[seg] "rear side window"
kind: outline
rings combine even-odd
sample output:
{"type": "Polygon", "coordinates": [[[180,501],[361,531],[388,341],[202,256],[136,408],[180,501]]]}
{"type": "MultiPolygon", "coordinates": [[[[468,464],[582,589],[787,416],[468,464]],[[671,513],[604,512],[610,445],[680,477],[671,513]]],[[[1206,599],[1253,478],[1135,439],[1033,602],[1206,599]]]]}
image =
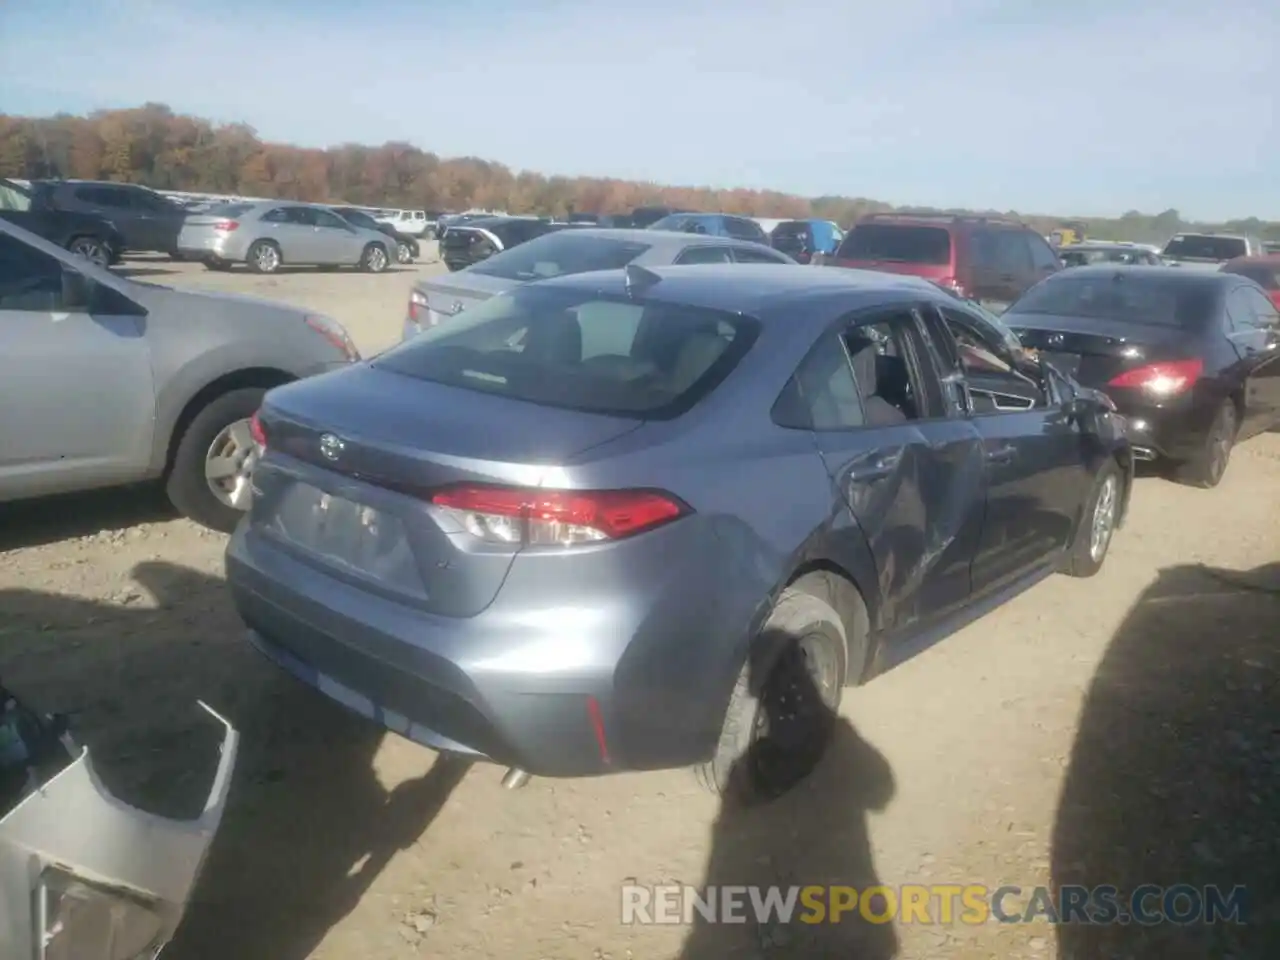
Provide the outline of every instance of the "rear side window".
{"type": "Polygon", "coordinates": [[[737,315],[683,305],[605,297],[595,291],[550,288],[531,283],[473,306],[450,323],[433,328],[373,360],[374,366],[421,379],[540,405],[647,420],[677,417],[716,387],[737,366],[759,334],[756,321],[737,315]]]}
{"type": "Polygon", "coordinates": [[[1247,242],[1241,238],[1199,235],[1180,235],[1170,240],[1163,252],[1165,256],[1173,258],[1215,260],[1225,261],[1249,254],[1247,242]]]}
{"type": "Polygon", "coordinates": [[[1225,271],[1246,277],[1261,285],[1265,290],[1272,291],[1280,290],[1280,262],[1274,265],[1261,263],[1249,263],[1229,266],[1225,271]]]}
{"type": "Polygon", "coordinates": [[[767,238],[761,226],[753,221],[735,217],[724,217],[723,222],[726,234],[731,238],[759,242],[767,242],[767,238]]]}
{"type": "Polygon", "coordinates": [[[1201,328],[1216,311],[1218,300],[1216,284],[1198,283],[1152,275],[1120,274],[1104,274],[1082,278],[1077,275],[1060,274],[1031,288],[1012,308],[1011,313],[1063,315],[1186,329],[1201,328]]]}
{"type": "Polygon", "coordinates": [[[709,245],[686,248],[674,262],[679,265],[685,265],[719,263],[731,263],[732,259],[727,246],[709,245]]]}
{"type": "Polygon", "coordinates": [[[77,188],[75,192],[77,199],[90,204],[125,209],[131,206],[129,192],[111,187],[86,186],[77,188]]]}
{"type": "Polygon", "coordinates": [[[512,280],[529,281],[585,272],[618,269],[630,263],[651,247],[646,243],[579,236],[567,231],[558,231],[532,240],[495,256],[471,268],[471,272],[512,280]]]}
{"type": "Polygon", "coordinates": [[[952,259],[952,245],[950,231],[940,227],[903,224],[865,223],[856,225],[845,238],[837,251],[836,258],[846,260],[867,260],[927,265],[948,265],[952,259]]]}
{"type": "Polygon", "coordinates": [[[786,264],[786,260],[765,250],[742,247],[733,247],[733,259],[738,263],[761,264],[786,264]]]}

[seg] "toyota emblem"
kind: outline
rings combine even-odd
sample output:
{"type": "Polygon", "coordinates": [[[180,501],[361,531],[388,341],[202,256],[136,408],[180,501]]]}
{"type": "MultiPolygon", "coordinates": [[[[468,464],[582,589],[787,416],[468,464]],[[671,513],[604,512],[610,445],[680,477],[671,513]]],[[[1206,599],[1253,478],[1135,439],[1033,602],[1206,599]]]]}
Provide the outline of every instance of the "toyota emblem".
{"type": "Polygon", "coordinates": [[[450,315],[455,315],[461,312],[464,306],[461,301],[454,301],[451,307],[450,311],[450,315]]]}
{"type": "Polygon", "coordinates": [[[319,449],[322,456],[331,461],[335,461],[338,459],[345,447],[345,442],[335,435],[327,433],[321,436],[319,443],[319,449]]]}

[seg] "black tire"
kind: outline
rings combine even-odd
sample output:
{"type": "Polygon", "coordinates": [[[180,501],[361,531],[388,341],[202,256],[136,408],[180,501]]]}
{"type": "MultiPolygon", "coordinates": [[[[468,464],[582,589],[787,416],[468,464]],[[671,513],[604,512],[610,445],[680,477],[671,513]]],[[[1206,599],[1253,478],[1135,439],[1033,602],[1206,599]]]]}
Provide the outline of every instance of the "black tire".
{"type": "Polygon", "coordinates": [[[1109,458],[1098,472],[1072,542],[1071,548],[1061,569],[1066,575],[1082,578],[1091,577],[1098,573],[1105,562],[1123,504],[1125,480],[1117,463],[1109,458]],[[1105,520],[1106,528],[1096,545],[1094,540],[1095,521],[1101,522],[1100,513],[1110,512],[1110,518],[1105,520]]]}
{"type": "Polygon", "coordinates": [[[804,779],[822,757],[837,713],[851,652],[855,679],[860,677],[867,650],[867,620],[865,607],[853,588],[839,581],[856,600],[835,596],[831,574],[817,573],[802,578],[782,592],[734,686],[713,757],[694,770],[704,788],[746,804],[779,796],[804,779]],[[855,605],[853,643],[836,607],[855,605]],[[762,732],[761,723],[771,720],[786,728],[778,740],[762,732]],[[804,716],[781,716],[780,709],[804,716]]]}
{"type": "Polygon", "coordinates": [[[369,243],[363,250],[359,265],[362,270],[371,273],[380,273],[386,270],[390,261],[390,257],[385,246],[378,243],[369,243]]]}
{"type": "Polygon", "coordinates": [[[272,240],[258,240],[253,243],[246,254],[246,262],[251,271],[261,274],[267,274],[276,272],[283,261],[279,246],[272,240]],[[266,252],[268,250],[274,251],[274,257],[269,256],[266,252]]]}
{"type": "Polygon", "coordinates": [[[107,244],[98,238],[86,235],[70,238],[67,244],[67,250],[72,253],[104,268],[110,266],[113,259],[112,252],[107,244]]]}
{"type": "Polygon", "coordinates": [[[214,441],[225,428],[237,421],[250,418],[260,407],[266,389],[251,387],[233,390],[214,398],[198,411],[178,440],[173,459],[166,481],[166,493],[173,506],[183,515],[206,527],[222,532],[231,533],[244,513],[223,502],[211,490],[205,474],[206,455],[214,441]]]}
{"type": "Polygon", "coordinates": [[[1238,429],[1238,418],[1235,403],[1229,399],[1222,403],[1204,439],[1201,449],[1192,459],[1176,464],[1171,473],[1177,482],[1206,489],[1216,487],[1225,474],[1235,442],[1238,429]]]}
{"type": "Polygon", "coordinates": [[[186,257],[178,251],[171,251],[167,253],[168,259],[172,262],[186,262],[186,257]]]}
{"type": "Polygon", "coordinates": [[[212,258],[203,261],[204,265],[208,270],[218,272],[225,272],[230,271],[232,266],[230,262],[212,258]]]}

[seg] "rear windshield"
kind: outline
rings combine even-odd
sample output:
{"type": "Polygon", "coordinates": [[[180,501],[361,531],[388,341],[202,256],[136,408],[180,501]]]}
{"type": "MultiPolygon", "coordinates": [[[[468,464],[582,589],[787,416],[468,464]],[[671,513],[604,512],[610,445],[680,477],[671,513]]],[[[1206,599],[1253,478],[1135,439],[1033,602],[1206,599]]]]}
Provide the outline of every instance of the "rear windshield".
{"type": "Polygon", "coordinates": [[[241,216],[252,209],[255,205],[251,203],[243,203],[230,202],[211,205],[204,213],[212,216],[229,217],[236,217],[241,216]]]}
{"type": "Polygon", "coordinates": [[[550,288],[532,283],[477,304],[449,322],[430,329],[375,359],[374,366],[416,378],[546,406],[641,419],[667,419],[679,415],[716,387],[742,359],[759,333],[756,322],[738,315],[683,305],[610,298],[593,291],[550,288]]]}
{"type": "MultiPolygon", "coordinates": [[[[1108,273],[1087,277],[1062,274],[1043,281],[1032,288],[1010,308],[1005,320],[1016,314],[1048,314],[1100,319],[1189,329],[1201,326],[1214,310],[1217,302],[1216,285],[1157,276],[1158,268],[1150,275],[1118,274],[1108,273]]],[[[1179,275],[1183,271],[1168,271],[1179,275]]]]}
{"type": "Polygon", "coordinates": [[[1230,266],[1226,272],[1243,276],[1255,281],[1268,291],[1275,291],[1280,290],[1280,264],[1248,263],[1230,266]]]}
{"type": "Polygon", "coordinates": [[[838,260],[866,260],[931,265],[948,265],[951,261],[951,235],[945,228],[902,224],[859,224],[852,229],[842,242],[836,254],[838,260]]]}
{"type": "Polygon", "coordinates": [[[650,248],[649,244],[596,237],[585,237],[566,231],[556,231],[499,254],[472,268],[471,272],[512,280],[530,281],[562,275],[620,268],[628,264],[650,248]]]}
{"type": "Polygon", "coordinates": [[[1163,255],[1172,258],[1215,260],[1223,261],[1246,255],[1248,251],[1246,241],[1241,238],[1195,235],[1185,235],[1172,238],[1164,249],[1163,255]]]}
{"type": "Polygon", "coordinates": [[[1136,249],[1118,248],[1086,248],[1082,249],[1060,249],[1058,252],[1060,260],[1067,266],[1080,266],[1097,263],[1111,262],[1126,264],[1140,264],[1144,262],[1144,252],[1136,249]]]}

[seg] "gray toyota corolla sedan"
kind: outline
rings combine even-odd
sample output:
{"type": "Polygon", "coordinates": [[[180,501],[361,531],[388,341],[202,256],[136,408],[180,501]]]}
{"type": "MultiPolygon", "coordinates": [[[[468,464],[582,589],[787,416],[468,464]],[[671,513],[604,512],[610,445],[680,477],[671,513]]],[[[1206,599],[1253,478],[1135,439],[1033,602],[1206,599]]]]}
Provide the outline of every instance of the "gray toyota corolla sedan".
{"type": "Polygon", "coordinates": [[[772,746],[819,743],[844,688],[888,667],[1053,572],[1096,574],[1126,510],[1134,459],[1109,401],[1026,352],[996,320],[918,278],[781,265],[630,267],[521,285],[361,365],[269,392],[256,420],[266,450],[255,469],[253,507],[227,547],[227,580],[252,642],[279,665],[350,707],[423,745],[506,764],[512,784],[529,774],[566,776],[693,765],[715,789],[777,789],[759,760],[772,746]]]}

